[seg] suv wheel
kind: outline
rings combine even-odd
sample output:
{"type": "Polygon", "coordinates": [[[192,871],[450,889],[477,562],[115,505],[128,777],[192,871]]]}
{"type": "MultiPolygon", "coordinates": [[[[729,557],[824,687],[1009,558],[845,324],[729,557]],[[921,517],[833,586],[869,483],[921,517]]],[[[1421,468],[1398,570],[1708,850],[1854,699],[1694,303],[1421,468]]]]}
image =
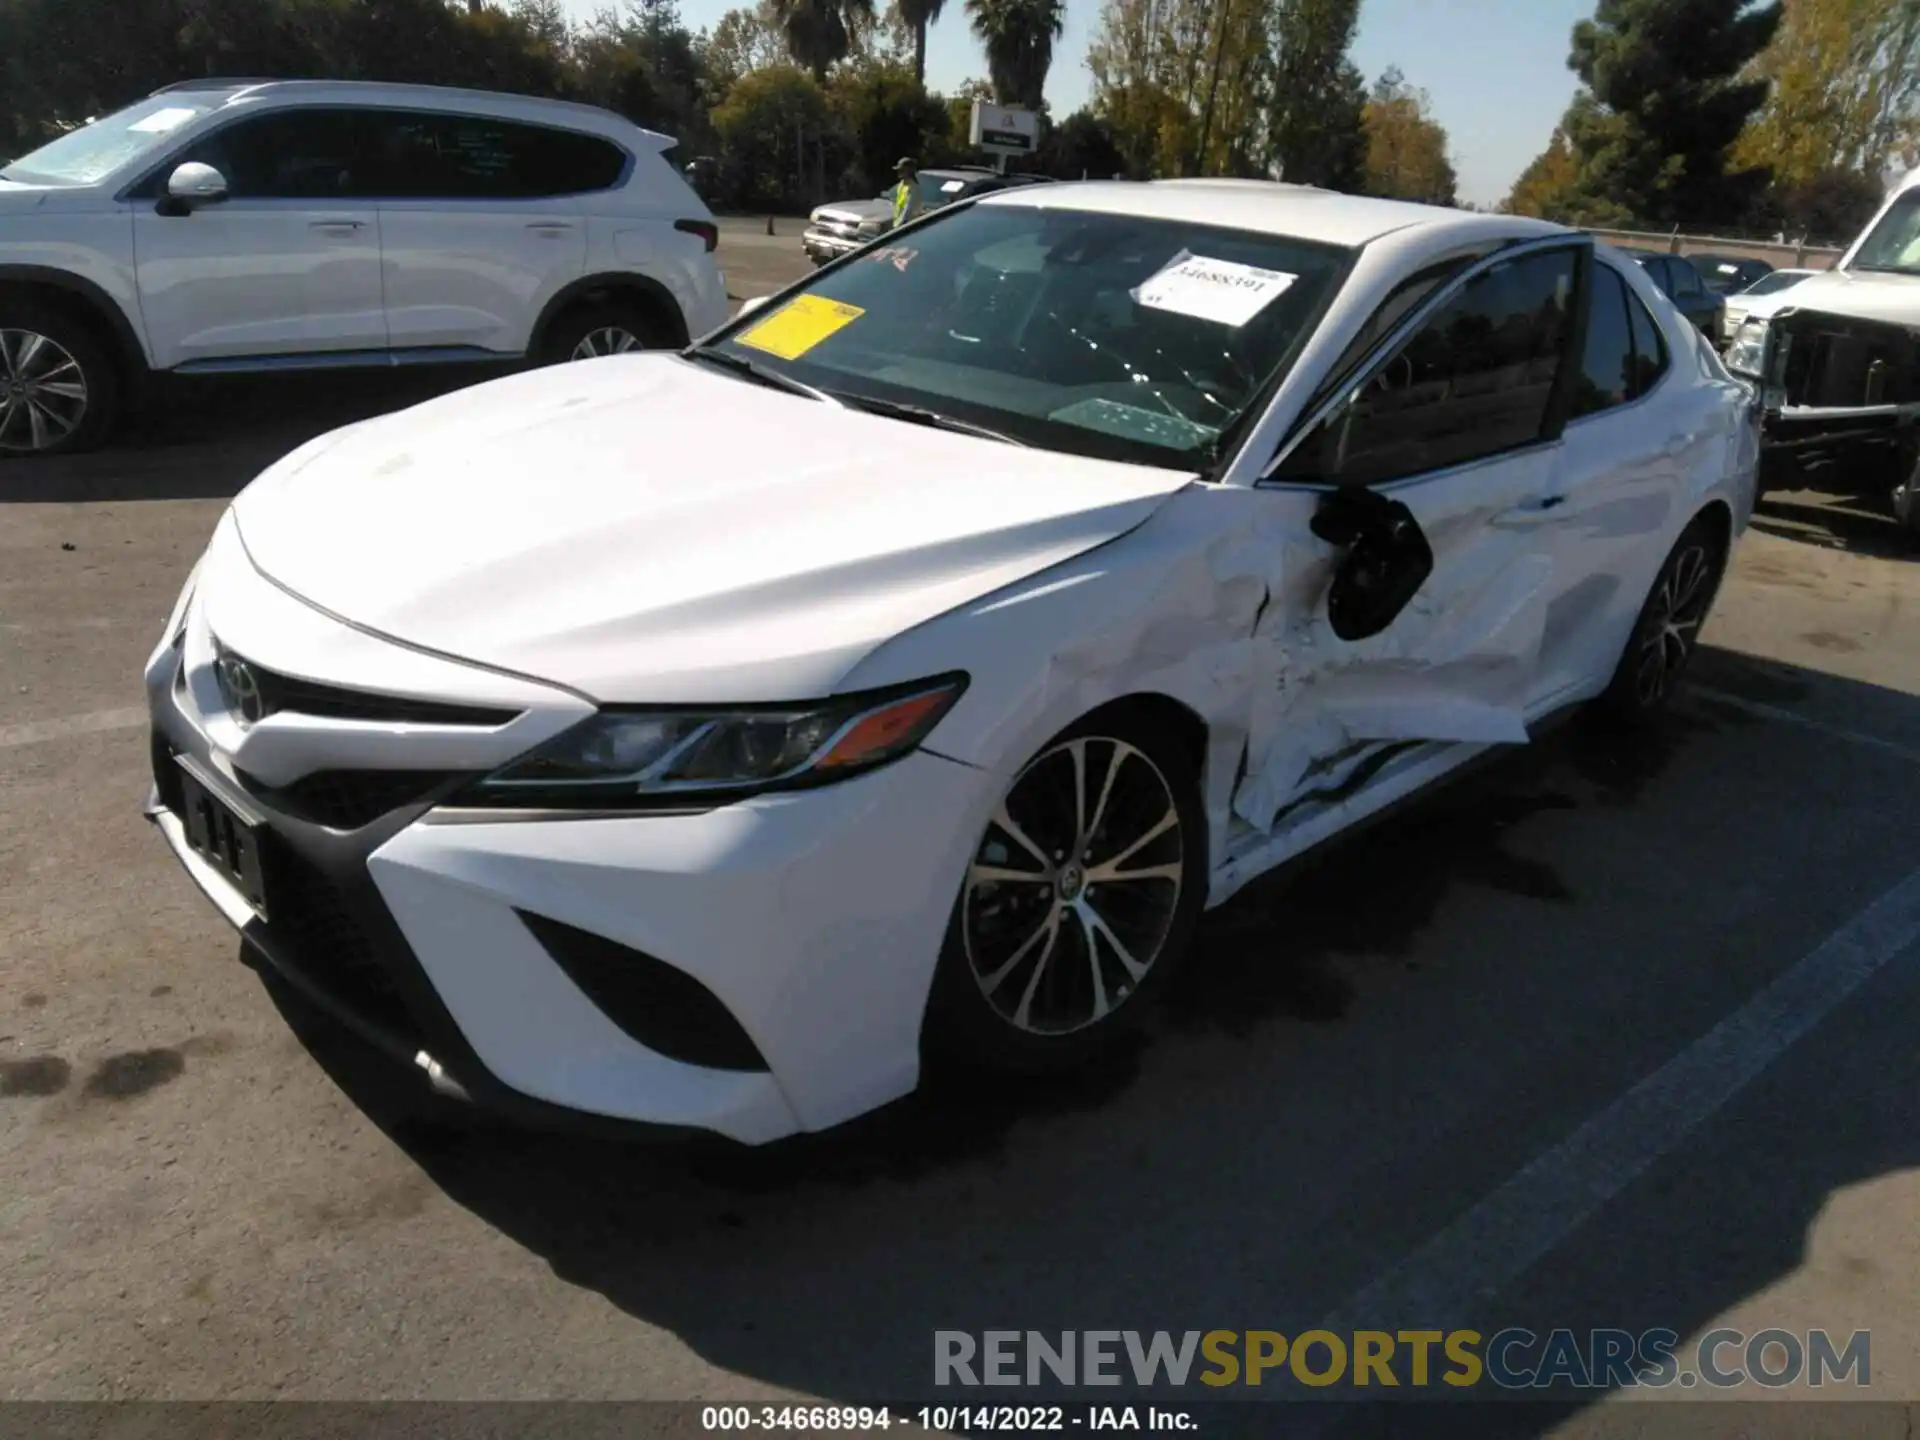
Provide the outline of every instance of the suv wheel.
{"type": "Polygon", "coordinates": [[[671,343],[654,317],[637,305],[618,301],[606,301],[576,307],[554,323],[543,348],[546,363],[561,363],[599,358],[645,349],[664,348],[671,343]]]}
{"type": "Polygon", "coordinates": [[[95,448],[105,437],[118,410],[118,376],[109,354],[87,327],[56,311],[0,300],[0,457],[46,456],[95,448]]]}

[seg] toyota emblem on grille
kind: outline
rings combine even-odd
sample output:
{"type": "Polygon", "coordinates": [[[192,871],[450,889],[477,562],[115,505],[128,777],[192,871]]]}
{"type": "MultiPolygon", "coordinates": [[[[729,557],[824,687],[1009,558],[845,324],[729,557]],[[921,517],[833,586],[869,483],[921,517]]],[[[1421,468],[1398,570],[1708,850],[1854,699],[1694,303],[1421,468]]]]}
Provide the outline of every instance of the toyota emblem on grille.
{"type": "Polygon", "coordinates": [[[264,703],[258,678],[245,660],[229,654],[221,654],[215,664],[215,677],[225,705],[244,725],[251,725],[264,717],[264,703]]]}

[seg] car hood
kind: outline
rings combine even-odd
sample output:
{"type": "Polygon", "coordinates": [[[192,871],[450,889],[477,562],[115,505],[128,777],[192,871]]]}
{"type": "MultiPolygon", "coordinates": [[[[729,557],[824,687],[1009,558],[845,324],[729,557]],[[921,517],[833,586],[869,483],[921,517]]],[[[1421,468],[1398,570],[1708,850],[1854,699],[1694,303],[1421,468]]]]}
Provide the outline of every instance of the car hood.
{"type": "Polygon", "coordinates": [[[866,414],[763,387],[673,356],[649,355],[568,364],[495,381],[320,438],[268,470],[235,501],[235,519],[253,564],[282,587],[346,621],[418,647],[564,685],[605,702],[749,701],[811,698],[830,692],[847,670],[882,642],[949,609],[1129,532],[1193,478],[1190,474],[1026,449],[866,414]]]}
{"type": "Polygon", "coordinates": [[[1781,293],[1778,309],[1799,309],[1920,327],[1920,276],[1836,270],[1809,278],[1781,293]]]}
{"type": "Polygon", "coordinates": [[[878,199],[870,199],[835,203],[818,207],[811,214],[811,219],[817,222],[830,220],[856,224],[889,218],[893,212],[890,201],[878,199]]]}

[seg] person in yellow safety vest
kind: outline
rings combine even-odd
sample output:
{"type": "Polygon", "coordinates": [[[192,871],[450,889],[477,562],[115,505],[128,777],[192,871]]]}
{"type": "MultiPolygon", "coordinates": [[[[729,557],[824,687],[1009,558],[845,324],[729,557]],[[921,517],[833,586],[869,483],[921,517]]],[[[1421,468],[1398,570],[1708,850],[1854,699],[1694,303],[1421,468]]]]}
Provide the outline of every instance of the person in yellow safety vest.
{"type": "Polygon", "coordinates": [[[894,190],[891,229],[898,229],[923,213],[925,206],[918,179],[916,161],[910,157],[903,157],[896,164],[897,184],[894,190]]]}

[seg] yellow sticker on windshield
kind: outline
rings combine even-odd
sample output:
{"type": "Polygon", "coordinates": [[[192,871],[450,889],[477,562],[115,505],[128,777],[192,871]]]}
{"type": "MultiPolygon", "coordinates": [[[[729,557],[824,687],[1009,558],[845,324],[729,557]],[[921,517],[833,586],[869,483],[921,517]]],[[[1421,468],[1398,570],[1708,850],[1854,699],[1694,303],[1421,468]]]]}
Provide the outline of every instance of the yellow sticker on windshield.
{"type": "Polygon", "coordinates": [[[803,295],[790,302],[775,313],[735,337],[737,343],[765,351],[784,359],[796,359],[865,314],[862,308],[812,295],[803,295]]]}

